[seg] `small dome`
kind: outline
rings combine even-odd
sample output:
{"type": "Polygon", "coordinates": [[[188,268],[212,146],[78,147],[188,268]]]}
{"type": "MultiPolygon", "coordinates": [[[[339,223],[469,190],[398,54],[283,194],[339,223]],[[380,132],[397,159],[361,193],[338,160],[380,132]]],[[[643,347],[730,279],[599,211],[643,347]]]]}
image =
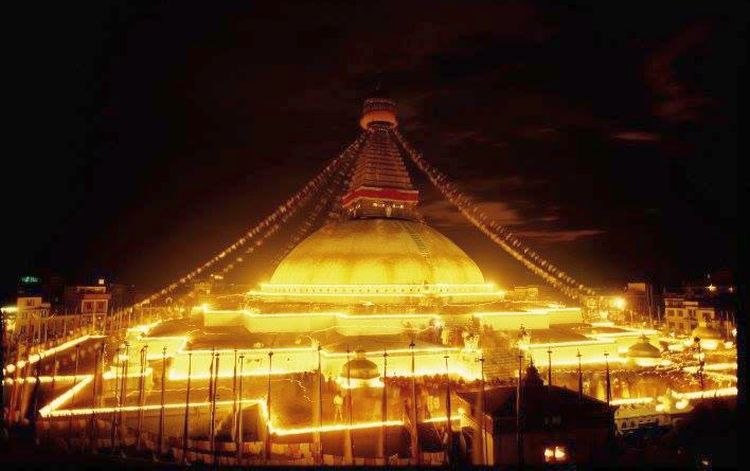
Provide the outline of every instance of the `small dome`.
{"type": "Polygon", "coordinates": [[[698,338],[702,340],[721,340],[722,338],[721,334],[717,330],[707,326],[703,323],[702,323],[692,331],[691,336],[694,338],[698,338]]]}
{"type": "Polygon", "coordinates": [[[644,335],[640,338],[640,341],[632,345],[628,350],[628,356],[632,358],[661,358],[661,353],[659,349],[649,343],[649,339],[644,335]]]}
{"type": "Polygon", "coordinates": [[[365,357],[364,351],[356,351],[355,358],[344,364],[340,376],[343,378],[348,378],[360,380],[369,380],[377,378],[381,375],[376,364],[365,357]]]}

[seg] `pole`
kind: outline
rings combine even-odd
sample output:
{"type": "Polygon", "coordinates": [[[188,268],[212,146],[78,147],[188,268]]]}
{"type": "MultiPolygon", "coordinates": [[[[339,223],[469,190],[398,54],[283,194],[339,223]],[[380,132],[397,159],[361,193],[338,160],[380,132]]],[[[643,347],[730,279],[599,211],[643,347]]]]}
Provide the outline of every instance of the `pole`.
{"type": "Polygon", "coordinates": [[[548,354],[548,386],[552,386],[552,361],[551,356],[552,358],[552,351],[550,347],[547,352],[548,354]]]}
{"type": "MultiPolygon", "coordinates": [[[[72,391],[74,391],[73,395],[71,399],[71,404],[75,404],[76,396],[76,388],[78,380],[79,364],[80,344],[76,344],[75,355],[74,371],[74,375],[72,391]]],[[[68,433],[69,439],[72,434],[73,422],[73,416],[71,415],[69,423],[69,429],[68,433]]]]}
{"type": "Polygon", "coordinates": [[[237,350],[235,347],[233,361],[234,359],[233,372],[233,379],[232,388],[233,398],[232,421],[232,429],[231,434],[233,438],[235,438],[237,418],[237,354],[237,350]]]}
{"type": "MultiPolygon", "coordinates": [[[[56,379],[58,371],[58,367],[57,352],[55,351],[53,355],[53,368],[51,386],[50,391],[53,396],[56,384],[56,379]]],[[[48,430],[48,436],[51,432],[51,426],[48,430]]],[[[51,425],[51,421],[50,424],[51,425]]]]}
{"type": "Polygon", "coordinates": [[[271,427],[270,425],[272,416],[271,405],[271,385],[272,363],[273,351],[268,351],[269,363],[268,371],[267,392],[267,399],[266,404],[267,412],[268,416],[266,422],[266,441],[265,458],[267,463],[271,456],[271,452],[272,448],[271,443],[271,427]]]}
{"type": "Polygon", "coordinates": [[[578,359],[578,380],[579,398],[582,402],[583,398],[583,380],[582,376],[581,359],[582,356],[579,349],[576,355],[578,359]]]}
{"type": "Polygon", "coordinates": [[[451,397],[450,382],[448,362],[450,356],[446,353],[444,356],[446,372],[446,414],[447,418],[446,431],[446,444],[445,457],[446,463],[452,463],[451,456],[453,449],[453,440],[451,414],[451,397]]]}
{"type": "Polygon", "coordinates": [[[482,463],[484,466],[488,466],[487,457],[487,451],[485,431],[485,419],[484,415],[485,403],[485,384],[484,365],[485,359],[483,355],[479,360],[480,362],[480,412],[479,416],[480,422],[480,433],[482,448],[482,463]]]}
{"type": "Polygon", "coordinates": [[[383,356],[383,381],[382,404],[382,421],[383,423],[381,431],[382,435],[383,458],[384,457],[387,465],[388,454],[387,447],[387,429],[388,413],[387,404],[388,400],[387,387],[387,363],[388,353],[384,349],[383,356]]]}
{"type": "Polygon", "coordinates": [[[158,433],[158,439],[157,450],[158,458],[162,457],[165,410],[165,390],[166,368],[166,356],[167,348],[163,346],[162,355],[162,367],[161,384],[160,407],[160,411],[158,433]]]}
{"type": "Polygon", "coordinates": [[[349,427],[345,431],[344,435],[346,448],[344,458],[345,464],[352,464],[354,451],[351,429],[353,420],[351,378],[351,373],[350,350],[347,344],[346,359],[347,357],[347,405],[348,423],[349,427]]]}
{"type": "MultiPolygon", "coordinates": [[[[318,341],[317,350],[317,358],[318,362],[317,366],[318,394],[317,414],[319,430],[322,429],[323,419],[323,381],[322,370],[321,353],[322,347],[318,341]]],[[[319,465],[323,464],[322,436],[320,432],[317,432],[314,437],[318,447],[317,454],[317,461],[319,465]]]]}
{"type": "Polygon", "coordinates": [[[98,439],[95,409],[98,404],[98,387],[99,379],[98,377],[101,366],[101,361],[105,348],[104,342],[102,342],[101,348],[97,350],[92,390],[93,404],[91,411],[90,445],[91,447],[92,453],[96,453],[97,449],[96,439],[98,439]]]}
{"type": "Polygon", "coordinates": [[[136,450],[141,451],[143,421],[144,413],[143,409],[145,398],[145,376],[147,356],[147,350],[148,346],[144,345],[140,351],[140,366],[139,389],[139,399],[138,397],[139,404],[137,424],[136,450]]]}
{"type": "Polygon", "coordinates": [[[213,450],[212,445],[213,443],[212,438],[214,434],[214,430],[215,424],[213,414],[213,402],[215,383],[214,377],[215,353],[215,347],[212,347],[211,352],[211,359],[209,375],[208,394],[207,400],[209,404],[209,434],[210,452],[213,457],[213,450]]]}
{"type": "Polygon", "coordinates": [[[611,401],[611,391],[610,372],[608,360],[609,353],[605,351],[604,356],[605,356],[606,376],[606,401],[608,406],[610,405],[611,401]]]}
{"type": "Polygon", "coordinates": [[[213,432],[211,437],[211,445],[212,465],[216,466],[216,447],[215,443],[216,437],[216,406],[218,390],[219,374],[220,353],[215,353],[215,358],[216,360],[214,366],[215,369],[213,395],[211,405],[211,419],[213,432]]]}
{"type": "Polygon", "coordinates": [[[121,368],[117,363],[120,358],[120,353],[123,346],[118,346],[111,364],[115,371],[115,384],[112,391],[113,393],[113,397],[116,407],[113,408],[112,414],[110,434],[110,451],[114,454],[116,446],[118,410],[119,411],[122,405],[122,398],[120,394],[121,390],[122,372],[121,368]]]}
{"type": "Polygon", "coordinates": [[[240,362],[239,391],[238,393],[239,397],[239,409],[237,425],[237,464],[241,466],[242,464],[243,449],[242,449],[244,441],[243,432],[243,414],[242,410],[243,392],[243,380],[244,358],[244,354],[240,354],[239,358],[240,362]]]}
{"type": "Polygon", "coordinates": [[[518,379],[516,395],[516,421],[517,449],[518,467],[522,469],[524,464],[523,443],[523,436],[521,428],[522,424],[521,416],[522,396],[521,398],[522,390],[522,378],[523,358],[523,353],[520,349],[519,352],[518,379]]]}
{"type": "Polygon", "coordinates": [[[192,370],[192,352],[188,352],[188,366],[186,390],[185,406],[183,426],[183,466],[188,464],[187,454],[189,446],[189,414],[190,394],[192,370]]]}
{"type": "MultiPolygon", "coordinates": [[[[123,364],[123,371],[121,401],[122,406],[126,406],[128,389],[127,385],[129,369],[129,344],[126,340],[125,345],[125,360],[123,364]]],[[[119,413],[120,433],[121,434],[119,442],[121,447],[127,430],[127,425],[125,420],[126,416],[124,411],[121,408],[119,413]]]]}
{"type": "Polygon", "coordinates": [[[704,391],[704,365],[705,363],[704,359],[704,355],[702,351],[700,339],[699,338],[697,344],[698,350],[699,370],[699,375],[701,391],[704,391]]]}
{"type": "Polygon", "coordinates": [[[419,450],[418,432],[417,421],[418,420],[417,409],[416,380],[415,355],[415,344],[413,338],[409,346],[411,355],[411,366],[412,380],[411,384],[412,406],[412,415],[411,419],[412,423],[412,445],[411,450],[412,458],[418,466],[421,462],[419,450]]]}

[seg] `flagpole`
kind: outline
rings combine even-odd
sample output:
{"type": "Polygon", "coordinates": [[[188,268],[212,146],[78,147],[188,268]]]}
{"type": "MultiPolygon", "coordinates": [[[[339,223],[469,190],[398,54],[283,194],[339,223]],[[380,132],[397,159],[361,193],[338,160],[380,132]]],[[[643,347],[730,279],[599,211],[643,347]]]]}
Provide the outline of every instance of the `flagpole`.
{"type": "Polygon", "coordinates": [[[147,354],[148,345],[144,345],[140,351],[140,368],[139,389],[139,404],[137,424],[136,451],[141,451],[143,418],[144,413],[143,409],[145,398],[145,377],[147,354]]]}
{"type": "Polygon", "coordinates": [[[387,426],[388,416],[387,403],[388,399],[387,388],[387,363],[388,353],[384,349],[383,356],[383,381],[382,404],[382,420],[383,424],[381,433],[382,433],[383,456],[387,465],[388,456],[387,445],[387,426]]]}
{"type": "Polygon", "coordinates": [[[237,464],[241,466],[242,465],[243,445],[244,441],[243,434],[243,415],[242,411],[243,391],[242,393],[243,383],[244,354],[240,354],[239,358],[240,364],[239,389],[238,393],[239,397],[239,410],[237,424],[237,464]]]}
{"type": "Polygon", "coordinates": [[[523,352],[519,348],[519,353],[518,360],[519,358],[518,371],[518,379],[516,395],[516,424],[518,465],[519,469],[523,467],[524,463],[523,437],[521,429],[522,422],[521,421],[521,410],[522,400],[521,396],[522,392],[522,384],[523,352]]]}
{"type": "Polygon", "coordinates": [[[157,458],[162,458],[163,442],[165,407],[165,391],[166,369],[166,356],[167,348],[163,346],[162,355],[162,367],[161,384],[160,407],[159,425],[158,430],[157,458]]]}
{"type": "Polygon", "coordinates": [[[188,367],[187,376],[186,393],[184,417],[183,430],[183,465],[187,465],[188,461],[187,457],[189,440],[189,414],[190,392],[191,386],[192,364],[192,352],[188,352],[188,367]]]}
{"type": "Polygon", "coordinates": [[[412,458],[418,467],[421,461],[419,450],[418,430],[417,423],[418,418],[417,409],[416,380],[415,355],[415,344],[413,338],[409,346],[411,353],[411,366],[412,380],[411,384],[412,406],[412,458]]]}
{"type": "Polygon", "coordinates": [[[266,464],[268,464],[268,460],[270,460],[272,448],[271,435],[271,419],[272,415],[271,408],[271,385],[272,363],[273,351],[268,351],[269,362],[268,373],[266,406],[268,415],[266,423],[266,443],[265,456],[266,464]]]}
{"type": "Polygon", "coordinates": [[[219,373],[220,353],[215,353],[214,376],[214,383],[213,394],[211,402],[211,417],[213,432],[211,438],[211,447],[212,465],[216,466],[216,443],[215,445],[216,437],[216,406],[218,389],[219,373]]]}

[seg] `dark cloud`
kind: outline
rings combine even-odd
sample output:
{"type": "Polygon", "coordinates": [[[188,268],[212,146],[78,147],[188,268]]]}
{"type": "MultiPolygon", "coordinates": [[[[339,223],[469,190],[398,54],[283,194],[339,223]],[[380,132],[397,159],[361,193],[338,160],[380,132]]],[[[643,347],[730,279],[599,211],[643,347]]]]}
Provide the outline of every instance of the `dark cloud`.
{"type": "Polygon", "coordinates": [[[678,69],[679,61],[700,48],[713,27],[705,21],[696,23],[689,25],[669,39],[660,47],[653,52],[647,60],[645,71],[646,80],[656,97],[653,107],[653,111],[656,116],[670,122],[698,122],[706,107],[712,103],[711,99],[680,77],[678,69]]]}

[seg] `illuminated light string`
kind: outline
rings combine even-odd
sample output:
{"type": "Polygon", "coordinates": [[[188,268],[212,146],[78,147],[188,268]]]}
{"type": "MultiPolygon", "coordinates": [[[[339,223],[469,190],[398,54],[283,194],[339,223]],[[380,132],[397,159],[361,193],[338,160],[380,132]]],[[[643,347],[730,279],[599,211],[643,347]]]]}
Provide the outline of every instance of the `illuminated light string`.
{"type": "Polygon", "coordinates": [[[294,212],[309,195],[319,190],[322,184],[326,182],[328,178],[342,163],[350,154],[364,142],[365,134],[363,133],[339,155],[331,161],[314,177],[310,180],[296,193],[279,206],[268,216],[232,244],[228,246],[208,261],[183,276],[176,281],[160,290],[153,293],[141,301],[120,310],[120,312],[143,306],[152,302],[186,284],[218,262],[225,258],[257,236],[264,230],[275,224],[289,211],[294,212]]]}
{"type": "Polygon", "coordinates": [[[356,161],[354,157],[357,153],[351,152],[347,163],[334,174],[334,180],[332,184],[327,186],[324,194],[320,199],[304,222],[285,247],[274,260],[271,266],[276,267],[294,248],[304,238],[311,232],[324,209],[328,207],[328,220],[332,219],[334,212],[339,208],[342,196],[345,191],[356,161]]]}
{"type": "Polygon", "coordinates": [[[76,338],[44,351],[30,355],[26,360],[20,360],[14,364],[9,364],[3,367],[3,374],[13,373],[18,368],[22,368],[28,364],[33,364],[45,358],[73,347],[78,344],[90,339],[95,339],[104,338],[104,336],[90,335],[86,335],[76,338]]]}
{"type": "Polygon", "coordinates": [[[393,134],[415,164],[428,178],[447,200],[454,204],[467,219],[504,250],[528,269],[554,287],[573,299],[578,299],[583,295],[591,295],[595,294],[593,290],[580,283],[563,271],[543,258],[537,253],[527,246],[505,227],[492,220],[475,204],[465,195],[439,171],[428,163],[416,150],[412,148],[397,130],[392,130],[393,134]]]}
{"type": "MultiPolygon", "coordinates": [[[[252,245],[244,251],[244,255],[249,255],[262,246],[265,241],[277,232],[281,227],[285,223],[303,206],[307,203],[310,199],[322,186],[316,185],[309,191],[296,201],[296,203],[283,213],[278,221],[267,229],[265,233],[252,245]]],[[[223,267],[220,273],[224,275],[236,267],[240,263],[244,262],[245,258],[240,256],[223,267]]],[[[355,143],[344,151],[340,156],[340,163],[348,160],[352,160],[351,156],[355,155],[353,148],[359,147],[356,140],[355,143]]],[[[186,297],[192,296],[195,292],[194,288],[186,297]]],[[[336,175],[341,174],[340,170],[332,173],[336,175]]],[[[327,188],[332,187],[328,184],[327,188]]]]}

